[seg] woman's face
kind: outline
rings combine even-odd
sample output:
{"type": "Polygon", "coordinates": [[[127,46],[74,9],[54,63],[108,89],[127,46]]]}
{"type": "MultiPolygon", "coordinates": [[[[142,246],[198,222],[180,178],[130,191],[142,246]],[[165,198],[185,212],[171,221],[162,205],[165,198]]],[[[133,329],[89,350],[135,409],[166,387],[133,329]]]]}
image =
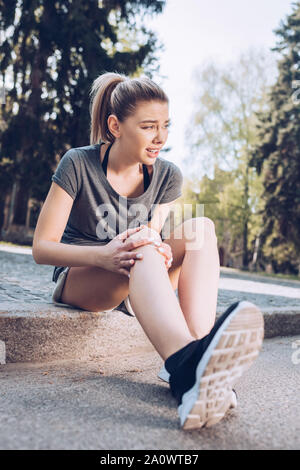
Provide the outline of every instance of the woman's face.
{"type": "Polygon", "coordinates": [[[137,106],[135,114],[127,118],[123,123],[119,123],[119,135],[118,140],[122,149],[131,158],[149,165],[154,163],[159,154],[159,150],[165,145],[168,136],[169,118],[169,110],[168,103],[157,101],[151,101],[149,102],[140,102],[137,106]],[[151,153],[151,149],[156,151],[151,153]]]}

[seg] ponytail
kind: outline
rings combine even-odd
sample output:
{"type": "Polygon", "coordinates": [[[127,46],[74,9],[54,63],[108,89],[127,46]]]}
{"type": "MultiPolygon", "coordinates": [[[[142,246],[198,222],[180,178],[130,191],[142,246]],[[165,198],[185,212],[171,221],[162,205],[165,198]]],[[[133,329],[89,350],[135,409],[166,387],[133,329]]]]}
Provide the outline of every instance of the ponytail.
{"type": "Polygon", "coordinates": [[[95,79],[92,85],[90,93],[91,97],[90,110],[91,123],[90,126],[90,146],[102,141],[111,143],[114,142],[115,138],[108,128],[107,121],[110,114],[114,114],[120,122],[124,122],[126,118],[133,115],[139,102],[157,100],[163,102],[169,102],[168,98],[164,91],[154,82],[150,78],[145,77],[130,79],[126,75],[112,72],[107,72],[95,79]]]}

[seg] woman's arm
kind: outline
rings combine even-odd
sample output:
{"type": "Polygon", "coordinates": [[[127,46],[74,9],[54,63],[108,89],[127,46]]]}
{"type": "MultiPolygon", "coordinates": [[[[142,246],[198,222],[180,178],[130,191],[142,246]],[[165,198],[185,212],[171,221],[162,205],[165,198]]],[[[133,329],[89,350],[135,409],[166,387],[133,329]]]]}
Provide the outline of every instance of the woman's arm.
{"type": "Polygon", "coordinates": [[[148,222],[147,226],[155,230],[160,234],[160,233],[167,218],[169,214],[171,205],[173,204],[173,202],[169,202],[171,203],[160,204],[156,206],[153,215],[152,219],[148,222]]]}
{"type": "Polygon", "coordinates": [[[33,249],[33,258],[37,264],[45,264],[45,265],[78,267],[83,266],[96,266],[105,267],[103,250],[104,246],[84,246],[74,245],[51,241],[41,240],[39,243],[38,248],[33,249]],[[103,258],[103,264],[101,261],[103,258]]]}
{"type": "Polygon", "coordinates": [[[73,200],[71,196],[57,184],[52,182],[49,192],[43,205],[37,223],[34,234],[32,252],[34,260],[37,264],[41,264],[57,266],[92,266],[96,265],[101,266],[101,261],[103,257],[103,250],[104,246],[83,246],[60,243],[64,231],[73,205],[73,200]]]}

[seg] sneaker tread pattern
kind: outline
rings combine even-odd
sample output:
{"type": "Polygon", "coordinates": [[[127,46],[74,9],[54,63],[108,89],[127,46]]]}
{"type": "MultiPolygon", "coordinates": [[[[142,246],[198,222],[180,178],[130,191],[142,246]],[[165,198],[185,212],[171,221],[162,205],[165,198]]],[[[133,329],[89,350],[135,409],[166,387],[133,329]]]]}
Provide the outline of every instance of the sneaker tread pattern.
{"type": "Polygon", "coordinates": [[[224,416],[230,407],[233,385],[252,364],[258,355],[263,341],[264,333],[263,316],[259,309],[253,304],[240,309],[240,311],[234,316],[225,330],[222,334],[207,364],[201,379],[198,396],[187,416],[182,426],[185,430],[211,426],[219,422],[224,416]]]}

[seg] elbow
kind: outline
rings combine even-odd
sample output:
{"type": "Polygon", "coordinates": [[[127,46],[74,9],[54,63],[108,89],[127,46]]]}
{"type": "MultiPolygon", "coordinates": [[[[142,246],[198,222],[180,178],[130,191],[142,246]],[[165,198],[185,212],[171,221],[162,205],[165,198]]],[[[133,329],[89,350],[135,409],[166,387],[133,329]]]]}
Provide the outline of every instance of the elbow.
{"type": "Polygon", "coordinates": [[[33,249],[32,250],[32,255],[34,260],[36,264],[41,264],[39,260],[37,251],[33,249]]]}
{"type": "Polygon", "coordinates": [[[42,264],[40,256],[40,251],[39,246],[35,243],[33,243],[32,250],[32,255],[34,260],[36,264],[42,264]]]}

